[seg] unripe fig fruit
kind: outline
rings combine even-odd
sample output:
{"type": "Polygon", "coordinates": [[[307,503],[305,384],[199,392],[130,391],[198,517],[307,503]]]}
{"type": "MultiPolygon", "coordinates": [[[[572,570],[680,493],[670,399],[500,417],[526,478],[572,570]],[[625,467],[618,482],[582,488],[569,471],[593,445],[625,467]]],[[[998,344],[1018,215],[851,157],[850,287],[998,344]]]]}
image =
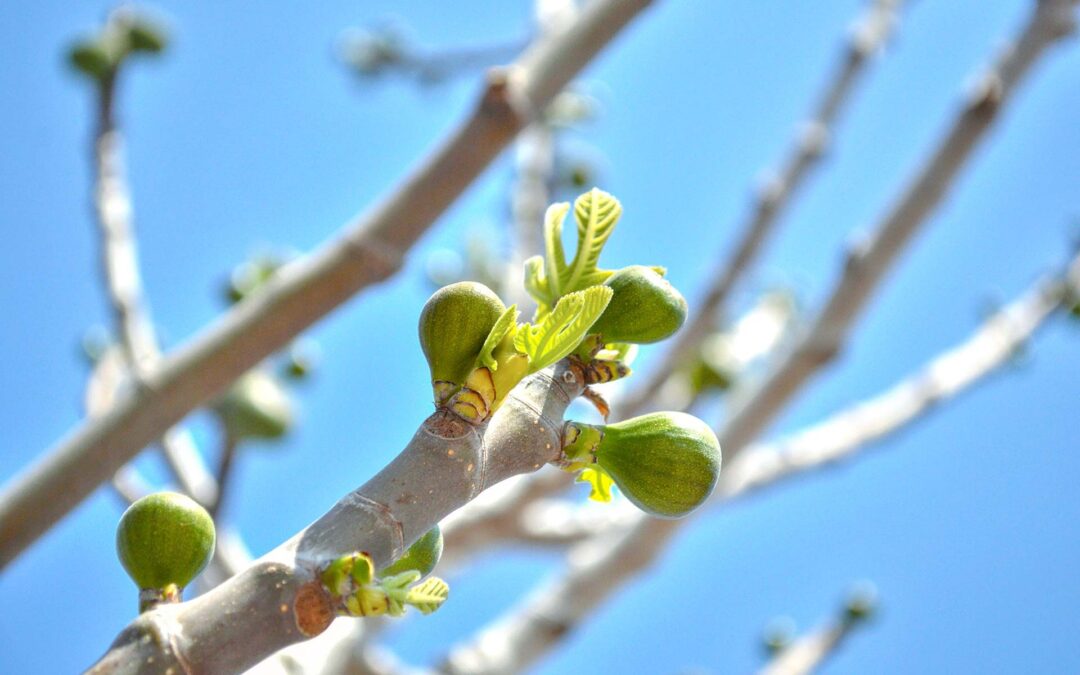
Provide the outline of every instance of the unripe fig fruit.
{"type": "Polygon", "coordinates": [[[506,309],[499,297],[489,288],[477,282],[464,281],[445,286],[434,293],[423,307],[419,323],[419,337],[421,346],[430,368],[432,383],[446,382],[461,385],[474,367],[477,356],[496,321],[506,309]]]}
{"type": "Polygon", "coordinates": [[[654,270],[644,266],[631,266],[617,271],[604,283],[615,291],[604,312],[591,328],[590,332],[601,334],[606,342],[624,342],[640,344],[657,342],[670,336],[681,327],[687,317],[687,303],[680,293],[654,270]]]}
{"type": "Polygon", "coordinates": [[[436,525],[412,545],[403,556],[379,572],[379,577],[387,577],[409,571],[415,571],[420,572],[421,576],[427,576],[434,568],[441,557],[444,543],[441,529],[436,525]]]}
{"type": "Polygon", "coordinates": [[[182,589],[206,566],[212,556],[215,545],[215,527],[212,519],[205,509],[187,496],[170,492],[160,492],[142,498],[133,503],[122,516],[117,529],[116,542],[118,556],[126,571],[140,589],[163,589],[172,584],[182,589]]]}
{"type": "Polygon", "coordinates": [[[630,501],[649,514],[669,518],[677,518],[687,515],[704,502],[713,491],[721,468],[721,452],[718,440],[710,427],[692,415],[676,412],[660,412],[645,415],[603,427],[603,436],[595,452],[597,464],[607,472],[630,501]]]}
{"type": "Polygon", "coordinates": [[[281,437],[290,429],[293,419],[292,403],[279,381],[272,375],[262,370],[257,369],[248,372],[239,379],[218,402],[216,409],[230,435],[235,439],[253,438],[270,439],[281,437]]]}

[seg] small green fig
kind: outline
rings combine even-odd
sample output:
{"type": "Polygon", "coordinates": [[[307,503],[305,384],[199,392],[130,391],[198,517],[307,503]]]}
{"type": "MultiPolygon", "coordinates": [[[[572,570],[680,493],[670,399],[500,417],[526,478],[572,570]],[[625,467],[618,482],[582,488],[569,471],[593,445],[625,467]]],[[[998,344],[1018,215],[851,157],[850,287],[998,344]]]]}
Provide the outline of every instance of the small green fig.
{"type": "Polygon", "coordinates": [[[495,323],[506,308],[498,296],[488,287],[476,282],[464,281],[445,286],[434,293],[423,307],[419,323],[419,339],[424,354],[428,362],[433,383],[445,382],[461,385],[474,367],[478,355],[495,323]]]}
{"type": "Polygon", "coordinates": [[[640,344],[653,343],[667,338],[681,327],[687,317],[687,303],[680,293],[654,269],[644,266],[631,266],[617,271],[605,283],[614,293],[604,312],[591,328],[591,332],[601,334],[606,342],[623,342],[640,344]]]}
{"type": "Polygon", "coordinates": [[[596,462],[607,472],[630,501],[649,514],[667,518],[677,518],[687,515],[703,503],[713,491],[721,468],[721,452],[718,440],[710,427],[694,416],[678,412],[657,412],[602,427],[603,435],[595,451],[596,462]]]}
{"type": "Polygon", "coordinates": [[[126,510],[119,522],[116,538],[117,553],[121,563],[129,575],[141,590],[160,590],[172,586],[181,589],[203,570],[213,555],[215,544],[215,531],[214,522],[206,510],[187,496],[170,492],[160,492],[138,499],[126,510]]]}
{"type": "Polygon", "coordinates": [[[409,571],[419,571],[422,577],[428,575],[435,567],[442,555],[444,542],[440,527],[436,525],[412,545],[403,556],[379,572],[379,577],[387,577],[409,571]]]}
{"type": "Polygon", "coordinates": [[[218,402],[215,408],[227,431],[235,439],[272,439],[281,437],[290,429],[293,421],[292,403],[277,378],[261,369],[255,369],[240,377],[218,402]]]}

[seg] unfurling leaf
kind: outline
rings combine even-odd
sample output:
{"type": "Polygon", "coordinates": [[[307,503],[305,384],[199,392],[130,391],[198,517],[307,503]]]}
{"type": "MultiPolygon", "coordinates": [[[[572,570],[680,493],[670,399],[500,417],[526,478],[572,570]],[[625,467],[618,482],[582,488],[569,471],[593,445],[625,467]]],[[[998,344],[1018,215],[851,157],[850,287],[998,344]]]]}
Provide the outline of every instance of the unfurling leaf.
{"type": "Polygon", "coordinates": [[[435,611],[447,600],[449,589],[445,581],[436,577],[430,577],[421,584],[409,590],[405,597],[405,603],[417,608],[422,613],[426,615],[435,611]]]}
{"type": "Polygon", "coordinates": [[[497,370],[498,366],[494,353],[501,341],[515,329],[518,315],[519,313],[515,305],[511,305],[498,319],[488,335],[478,355],[478,364],[488,368],[493,372],[497,370]]]}
{"type": "Polygon", "coordinates": [[[613,196],[594,187],[592,190],[578,197],[574,204],[574,214],[577,224],[578,244],[574,259],[559,281],[559,286],[563,293],[574,291],[604,282],[611,272],[598,269],[599,256],[607,240],[613,232],[622,212],[621,204],[613,196]]]}
{"type": "Polygon", "coordinates": [[[551,312],[535,325],[526,323],[520,326],[514,340],[515,349],[529,357],[529,373],[534,373],[558,361],[571,353],[587,335],[590,327],[603,312],[612,296],[611,288],[595,286],[561,297],[551,312]]]}
{"type": "Polygon", "coordinates": [[[566,292],[562,283],[567,268],[562,242],[562,229],[564,220],[570,205],[566,203],[558,203],[550,206],[545,213],[544,232],[546,254],[545,263],[545,272],[549,290],[551,294],[548,304],[553,304],[560,296],[566,292]]]}
{"type": "Polygon", "coordinates": [[[589,499],[600,502],[609,502],[613,499],[611,489],[614,483],[613,479],[602,469],[596,466],[591,466],[582,470],[576,479],[577,482],[589,483],[591,487],[589,499]]]}

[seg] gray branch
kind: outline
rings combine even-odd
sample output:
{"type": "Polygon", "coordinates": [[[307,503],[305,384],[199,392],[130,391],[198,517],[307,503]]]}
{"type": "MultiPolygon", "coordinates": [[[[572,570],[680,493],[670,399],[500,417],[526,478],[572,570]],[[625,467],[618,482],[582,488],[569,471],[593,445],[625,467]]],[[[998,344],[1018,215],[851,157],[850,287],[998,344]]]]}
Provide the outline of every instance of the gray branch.
{"type": "Polygon", "coordinates": [[[564,363],[526,378],[512,393],[487,426],[475,428],[450,413],[437,412],[427,419],[401,454],[371,480],[339,501],[328,513],[221,586],[189,602],[157,608],[141,615],[119,637],[91,673],[178,672],[231,673],[249,668],[277,650],[323,632],[333,620],[329,597],[316,578],[319,567],[341,556],[358,551],[370,553],[377,568],[385,567],[444,516],[476,497],[483,490],[511,476],[536,470],[560,456],[563,416],[568,405],[584,388],[582,372],[564,363]]]}
{"type": "Polygon", "coordinates": [[[667,379],[696,349],[721,317],[731,292],[753,264],[762,248],[802,186],[825,156],[835,124],[846,104],[851,100],[861,76],[873,55],[887,42],[897,21],[903,0],[874,0],[856,22],[840,57],[839,67],[829,80],[818,106],[810,119],[803,123],[785,159],[758,191],[747,219],[737,230],[741,235],[731,255],[720,262],[712,274],[710,284],[700,302],[695,305],[692,318],[677,334],[658,364],[628,394],[624,402],[617,406],[616,419],[632,417],[645,411],[667,379]]]}
{"type": "MultiPolygon", "coordinates": [[[[1050,45],[1073,30],[1077,0],[1040,0],[1019,36],[984,77],[954,123],[911,184],[861,248],[852,252],[841,278],[823,310],[791,352],[748,399],[718,435],[729,467],[743,449],[783,408],[812,375],[834,358],[873,291],[906,243],[933,210],[1018,83],[1050,45]]],[[[537,590],[519,606],[478,634],[475,639],[454,649],[440,667],[448,673],[505,673],[518,671],[547,652],[598,605],[656,559],[683,521],[655,520],[639,514],[634,525],[626,531],[586,542],[570,555],[566,572],[549,586],[537,590]]]]}
{"type": "Polygon", "coordinates": [[[387,278],[400,268],[406,251],[512,139],[626,24],[651,3],[647,0],[599,0],[588,5],[570,29],[530,47],[513,66],[489,73],[486,89],[472,115],[396,189],[332,241],[282,269],[260,294],[241,303],[170,356],[134,391],[101,418],[84,422],[29,468],[9,482],[0,493],[0,565],[6,565],[144,447],[200,405],[227,387],[233,380],[366,287],[387,278]]]}

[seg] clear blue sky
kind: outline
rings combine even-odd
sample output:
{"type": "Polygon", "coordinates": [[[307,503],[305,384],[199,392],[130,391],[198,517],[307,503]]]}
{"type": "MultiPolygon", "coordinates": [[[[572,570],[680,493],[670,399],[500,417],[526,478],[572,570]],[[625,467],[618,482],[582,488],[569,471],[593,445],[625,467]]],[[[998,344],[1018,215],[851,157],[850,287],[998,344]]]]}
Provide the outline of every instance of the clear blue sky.
{"type": "MultiPolygon", "coordinates": [[[[855,461],[702,517],[685,529],[655,568],[585,623],[537,672],[580,674],[606,658],[611,672],[748,672],[760,663],[756,637],[768,618],[788,613],[807,628],[832,611],[850,581],[870,577],[884,598],[879,620],[851,640],[827,673],[1061,672],[1080,668],[1077,608],[1080,604],[1076,416],[1080,390],[1080,327],[1056,319],[1030,345],[1030,358],[855,461]],[[710,604],[694,606],[706,587],[710,604]]],[[[174,44],[165,59],[133,68],[121,96],[146,287],[161,334],[175,347],[220,313],[219,284],[231,266],[266,246],[309,250],[390,187],[465,112],[479,89],[476,76],[425,93],[402,81],[359,88],[332,56],[342,29],[397,15],[432,49],[520,38],[529,30],[529,3],[348,2],[235,4],[166,2],[156,5],[174,26],[174,44]]],[[[604,158],[599,184],[622,199],[626,215],[605,257],[606,265],[663,264],[693,303],[711,259],[729,246],[755,176],[779,156],[834,63],[842,34],[863,1],[658,2],[584,74],[604,103],[604,115],[578,136],[604,158]]],[[[6,481],[78,422],[86,373],[76,345],[87,328],[107,322],[89,203],[90,95],[61,65],[64,45],[99,22],[110,2],[7,2],[0,12],[3,149],[0,153],[0,303],[4,385],[0,390],[0,480],[6,481]]],[[[1070,219],[1080,213],[1080,44],[1068,43],[1042,63],[949,198],[889,277],[840,362],[802,395],[769,433],[795,429],[885,387],[973,330],[986,299],[1012,297],[1065,257],[1070,219]]],[[[245,453],[226,515],[262,553],[322,513],[337,497],[367,479],[406,442],[431,405],[414,324],[428,289],[422,273],[427,251],[459,246],[469,228],[502,224],[511,162],[504,156],[425,237],[402,273],[343,308],[312,331],[325,350],[321,372],[301,393],[303,424],[287,442],[245,453]]],[[[739,297],[745,305],[764,287],[792,283],[807,307],[815,307],[835,280],[845,242],[882,212],[952,117],[964,84],[1022,20],[1032,0],[923,2],[905,11],[898,38],[874,67],[845,119],[825,169],[815,176],[739,297]]],[[[119,502],[104,488],[0,576],[0,672],[70,672],[89,665],[134,614],[136,594],[112,553],[119,502]]],[[[410,621],[392,642],[409,662],[425,663],[509,605],[525,589],[558,569],[557,558],[518,551],[493,555],[453,583],[452,601],[435,617],[410,621]]],[[[195,420],[200,439],[213,440],[205,420],[195,420]]]]}

